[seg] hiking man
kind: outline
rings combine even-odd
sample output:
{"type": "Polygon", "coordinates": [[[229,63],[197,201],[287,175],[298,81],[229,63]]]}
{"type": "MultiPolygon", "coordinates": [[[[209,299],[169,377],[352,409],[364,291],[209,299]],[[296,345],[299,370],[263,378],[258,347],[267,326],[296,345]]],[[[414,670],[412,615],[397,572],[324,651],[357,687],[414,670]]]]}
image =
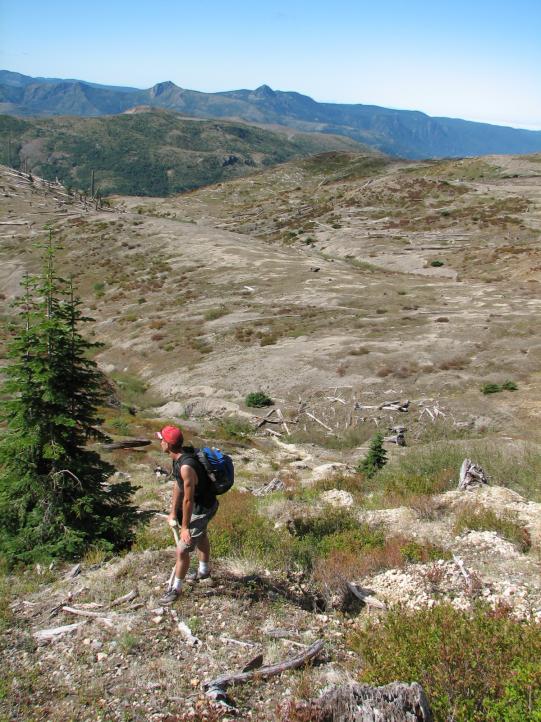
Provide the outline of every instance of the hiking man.
{"type": "Polygon", "coordinates": [[[164,605],[173,603],[179,596],[190,566],[190,555],[196,548],[199,561],[198,571],[188,576],[189,582],[209,578],[210,543],[207,532],[207,525],[218,509],[218,503],[215,492],[205,469],[195,454],[193,447],[184,447],[183,433],[179,427],[169,425],[156,434],[160,441],[162,451],[170,456],[173,462],[173,475],[175,480],[170,513],[168,518],[169,524],[177,522],[180,527],[180,542],[176,550],[176,563],[173,587],[158,603],[164,605]]]}

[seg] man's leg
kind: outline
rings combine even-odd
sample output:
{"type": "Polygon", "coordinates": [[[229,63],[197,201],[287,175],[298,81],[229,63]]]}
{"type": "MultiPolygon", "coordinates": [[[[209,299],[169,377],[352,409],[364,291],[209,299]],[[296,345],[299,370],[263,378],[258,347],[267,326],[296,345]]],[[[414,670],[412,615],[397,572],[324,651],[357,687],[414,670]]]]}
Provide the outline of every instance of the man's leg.
{"type": "Polygon", "coordinates": [[[176,555],[176,562],[175,577],[178,579],[184,580],[190,564],[190,554],[189,550],[183,549],[177,546],[176,555]]]}
{"type": "Polygon", "coordinates": [[[198,539],[197,550],[198,561],[208,564],[210,557],[210,543],[207,531],[198,539]]]}

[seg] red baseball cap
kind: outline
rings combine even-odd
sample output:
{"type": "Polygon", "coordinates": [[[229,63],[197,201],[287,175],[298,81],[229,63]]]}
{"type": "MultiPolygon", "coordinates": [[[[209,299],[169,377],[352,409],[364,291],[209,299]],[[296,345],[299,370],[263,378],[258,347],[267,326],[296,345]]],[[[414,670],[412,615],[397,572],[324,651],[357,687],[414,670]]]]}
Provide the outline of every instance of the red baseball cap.
{"type": "Polygon", "coordinates": [[[174,446],[181,445],[183,441],[183,434],[180,428],[172,425],[169,425],[162,428],[161,431],[155,433],[158,439],[166,441],[169,445],[170,444],[174,446]]]}

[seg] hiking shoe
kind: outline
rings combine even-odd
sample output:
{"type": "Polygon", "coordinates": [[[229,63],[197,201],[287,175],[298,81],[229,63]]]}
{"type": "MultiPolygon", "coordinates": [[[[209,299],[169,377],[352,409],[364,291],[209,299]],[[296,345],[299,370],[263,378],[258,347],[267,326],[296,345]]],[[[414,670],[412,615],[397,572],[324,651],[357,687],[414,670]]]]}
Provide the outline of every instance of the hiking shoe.
{"type": "Polygon", "coordinates": [[[180,596],[180,592],[173,589],[165,594],[161,599],[159,599],[158,603],[163,606],[171,604],[175,602],[180,596]]]}
{"type": "Polygon", "coordinates": [[[196,570],[187,574],[185,580],[186,581],[191,583],[201,581],[206,579],[210,579],[210,572],[202,573],[198,571],[200,570],[196,570]]]}

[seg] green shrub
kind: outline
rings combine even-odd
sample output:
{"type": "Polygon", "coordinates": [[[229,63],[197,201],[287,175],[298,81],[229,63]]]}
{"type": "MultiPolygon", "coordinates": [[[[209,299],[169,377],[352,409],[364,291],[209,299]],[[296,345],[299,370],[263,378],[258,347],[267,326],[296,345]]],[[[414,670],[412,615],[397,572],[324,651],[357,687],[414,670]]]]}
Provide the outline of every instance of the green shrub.
{"type": "Polygon", "coordinates": [[[519,622],[501,611],[497,613],[480,606],[470,612],[456,609],[450,605],[440,605],[430,610],[407,611],[402,609],[391,610],[380,622],[373,621],[364,629],[354,633],[350,640],[352,649],[358,653],[362,661],[361,681],[381,686],[397,680],[418,681],[426,691],[436,722],[455,720],[463,722],[482,722],[499,720],[532,722],[541,720],[541,626],[533,622],[519,622]]]}
{"type": "Polygon", "coordinates": [[[319,516],[298,518],[293,521],[293,528],[292,553],[294,560],[306,569],[312,569],[316,559],[329,556],[332,552],[343,551],[359,554],[364,550],[383,546],[386,538],[381,528],[359,523],[352,515],[343,509],[339,510],[328,508],[319,516]]]}
{"type": "Polygon", "coordinates": [[[256,392],[252,392],[247,395],[245,399],[245,403],[247,407],[260,408],[273,405],[273,401],[264,391],[258,391],[256,392]]]}
{"type": "Polygon", "coordinates": [[[503,391],[501,385],[491,382],[486,382],[481,387],[481,392],[486,395],[497,393],[503,391]]]}
{"type": "Polygon", "coordinates": [[[430,262],[430,266],[433,267],[440,267],[444,265],[444,262],[438,259],[435,259],[430,262]]]}
{"type": "Polygon", "coordinates": [[[357,471],[361,472],[369,479],[373,477],[387,462],[387,453],[383,446],[383,435],[379,433],[372,438],[367,456],[358,464],[357,471]]]}
{"type": "Polygon", "coordinates": [[[207,321],[215,320],[227,314],[229,310],[224,306],[220,306],[213,308],[209,309],[204,315],[204,319],[207,321]]]}
{"type": "Polygon", "coordinates": [[[484,383],[481,388],[481,392],[486,395],[500,392],[504,390],[511,391],[515,391],[519,389],[515,381],[508,380],[500,384],[498,384],[491,382],[484,383]]]}

